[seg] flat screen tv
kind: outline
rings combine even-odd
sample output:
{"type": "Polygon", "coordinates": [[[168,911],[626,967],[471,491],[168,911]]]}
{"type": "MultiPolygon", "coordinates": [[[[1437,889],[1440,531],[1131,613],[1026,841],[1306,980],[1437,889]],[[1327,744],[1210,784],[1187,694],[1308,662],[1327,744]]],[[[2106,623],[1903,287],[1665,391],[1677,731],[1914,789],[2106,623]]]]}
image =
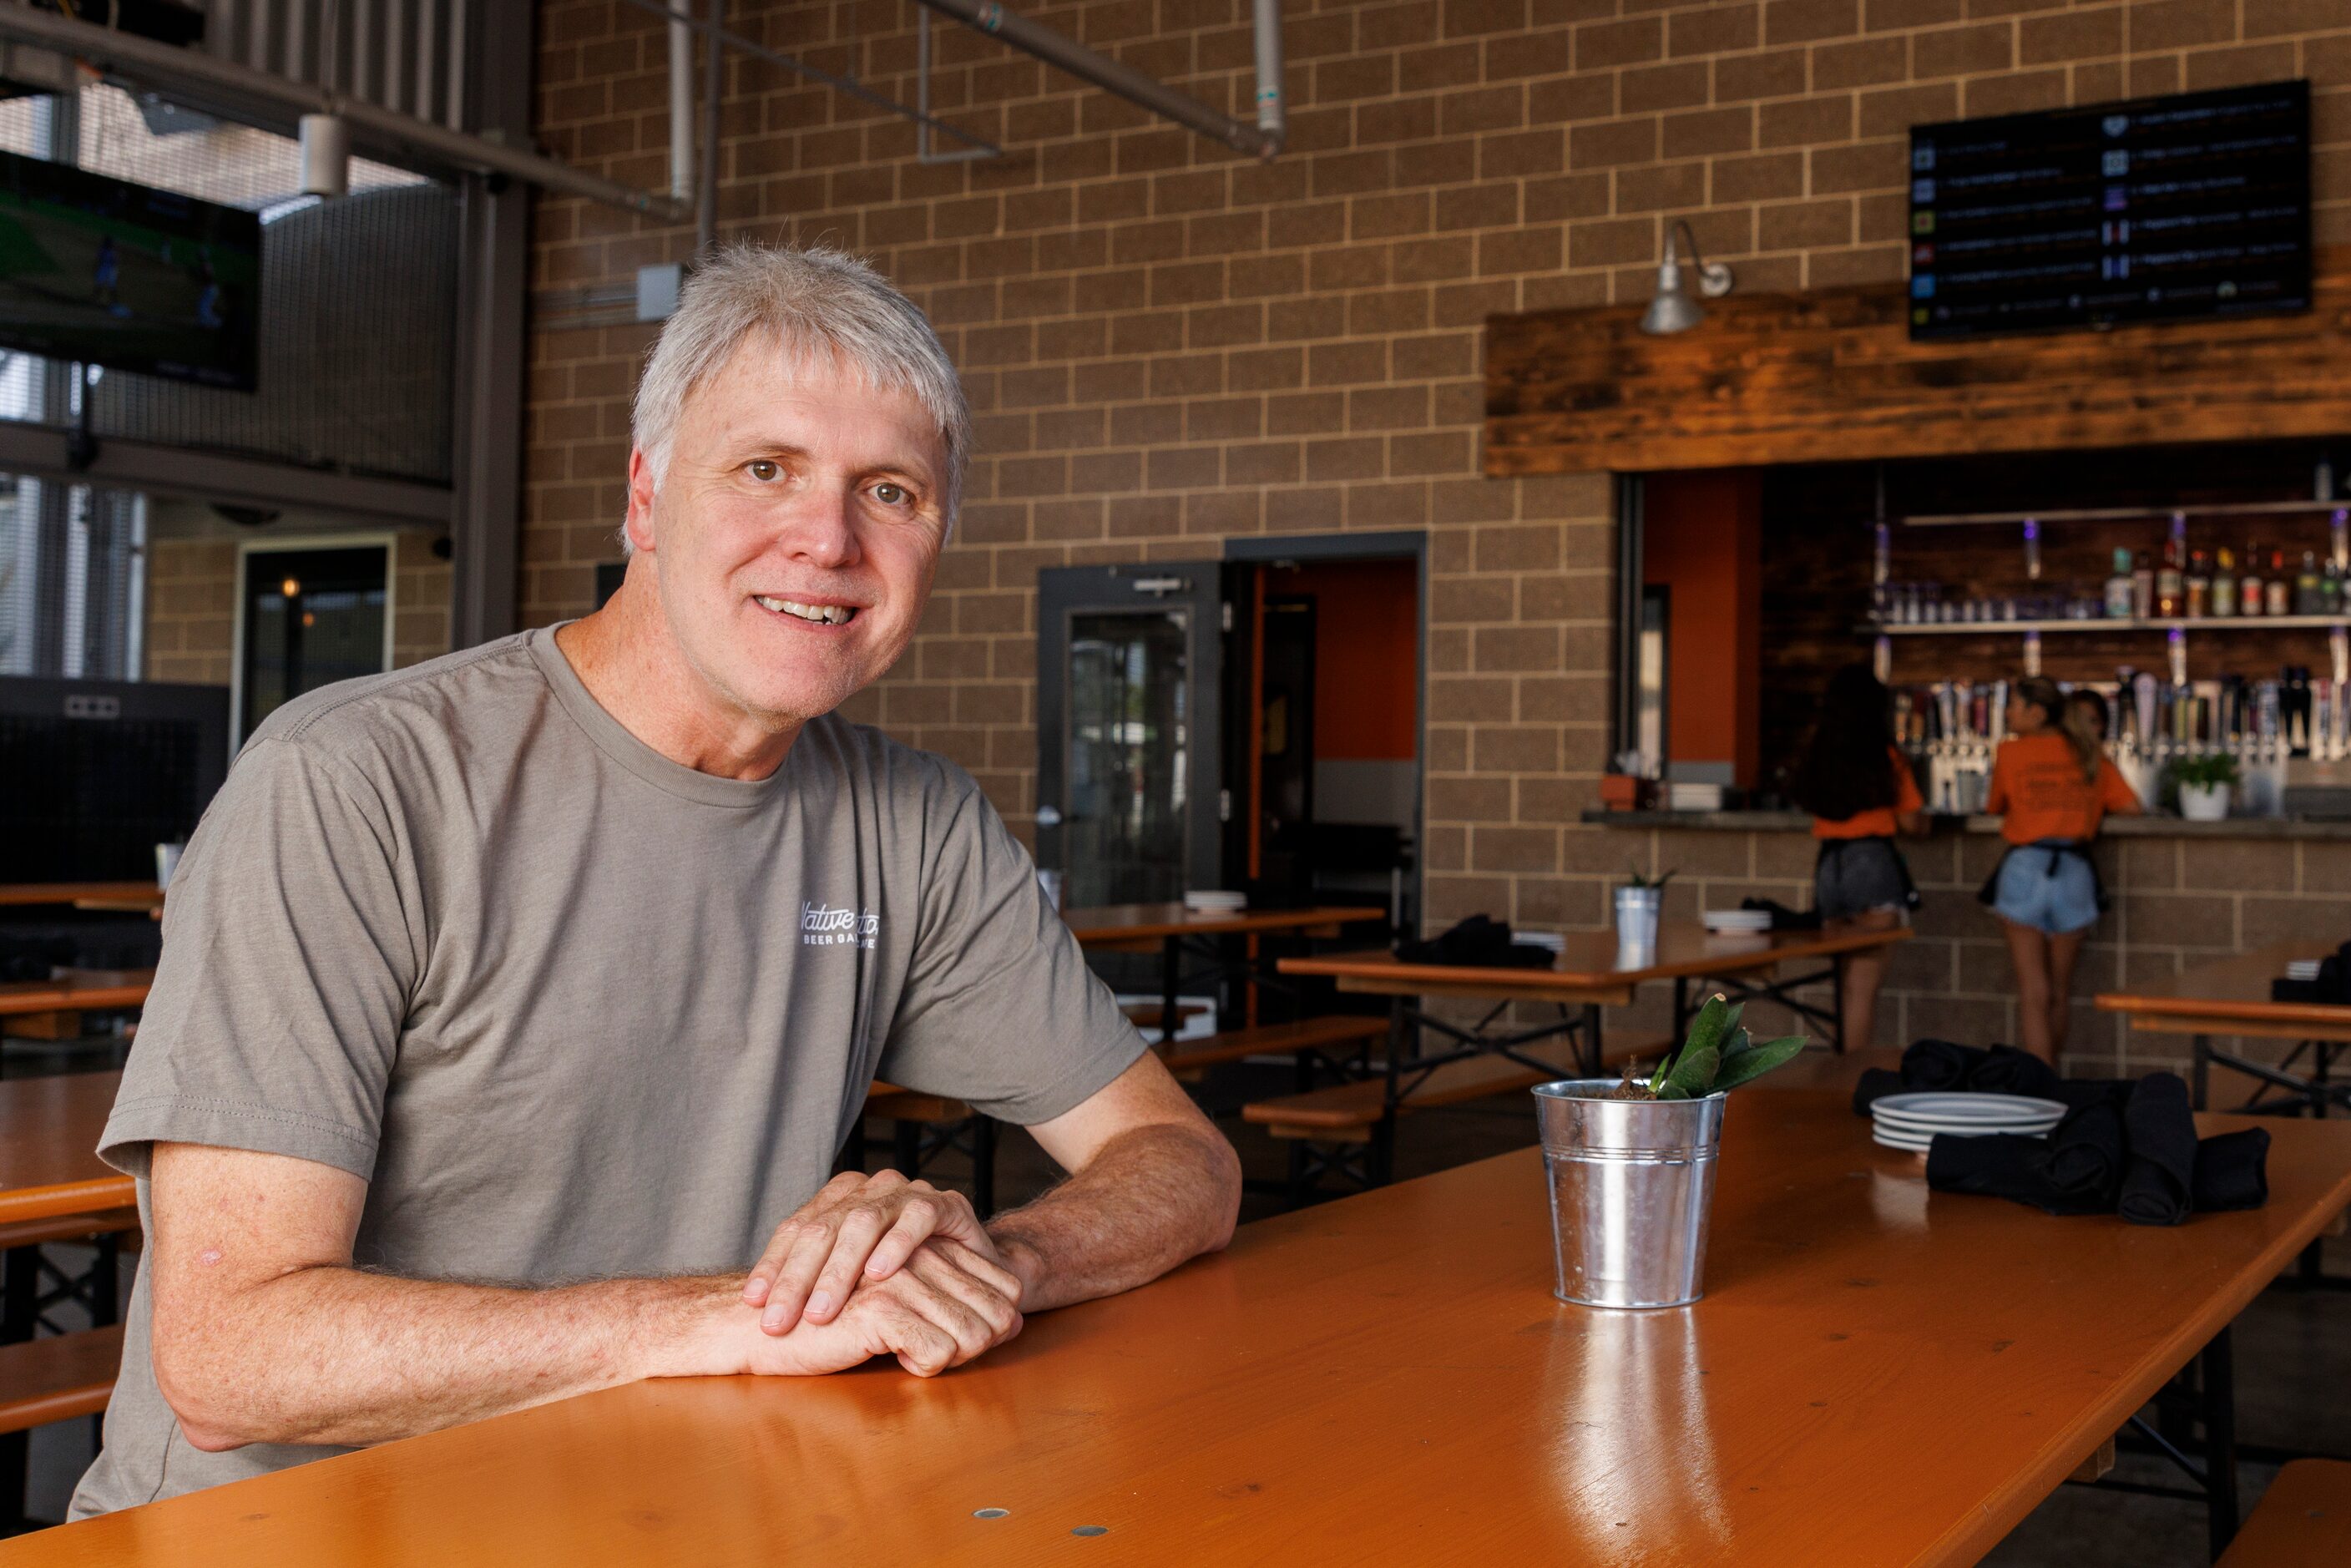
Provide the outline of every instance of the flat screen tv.
{"type": "Polygon", "coordinates": [[[2298,80],[1913,128],[1911,134],[1909,327],[1913,340],[2307,309],[2312,299],[2310,84],[2298,80]]]}
{"type": "Polygon", "coordinates": [[[0,347],[239,391],[255,388],[261,225],[254,214],[15,153],[0,152],[0,347]]]}

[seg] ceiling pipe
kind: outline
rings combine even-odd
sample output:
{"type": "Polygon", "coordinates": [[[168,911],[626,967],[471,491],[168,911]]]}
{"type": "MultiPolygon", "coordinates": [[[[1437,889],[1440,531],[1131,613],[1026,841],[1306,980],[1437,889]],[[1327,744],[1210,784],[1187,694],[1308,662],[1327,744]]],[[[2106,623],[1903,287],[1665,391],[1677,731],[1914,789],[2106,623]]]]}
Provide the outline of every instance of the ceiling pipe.
{"type": "Polygon", "coordinates": [[[1255,0],[1258,54],[1258,124],[1252,125],[1228,116],[1056,31],[1008,12],[995,0],[918,0],[919,4],[1008,44],[1072,75],[1243,152],[1269,161],[1281,151],[1285,134],[1281,86],[1279,0],[1255,0]]]}
{"type": "Polygon", "coordinates": [[[202,53],[155,42],[22,5],[0,3],[0,35],[120,70],[152,89],[225,94],[240,105],[259,105],[295,116],[321,113],[337,116],[381,144],[407,147],[444,165],[510,177],[549,190],[672,221],[691,215],[691,204],[608,181],[534,153],[202,53]]]}
{"type": "Polygon", "coordinates": [[[726,0],[709,0],[709,28],[705,37],[705,70],[703,116],[703,162],[695,206],[696,221],[695,260],[708,259],[716,249],[719,176],[722,153],[723,45],[726,0]]]}

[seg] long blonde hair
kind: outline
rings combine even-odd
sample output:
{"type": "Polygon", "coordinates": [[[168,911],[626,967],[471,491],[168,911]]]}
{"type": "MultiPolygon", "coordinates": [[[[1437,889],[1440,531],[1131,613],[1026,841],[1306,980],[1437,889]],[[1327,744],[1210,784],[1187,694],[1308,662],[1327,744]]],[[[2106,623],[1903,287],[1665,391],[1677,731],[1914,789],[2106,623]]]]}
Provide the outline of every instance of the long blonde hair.
{"type": "Polygon", "coordinates": [[[2042,709],[2049,725],[2064,736],[2083,768],[2085,783],[2095,784],[2098,779],[2103,754],[2100,738],[2089,715],[2067,700],[2056,683],[2049,678],[2034,676],[2020,680],[2013,688],[2019,702],[2042,709]]]}

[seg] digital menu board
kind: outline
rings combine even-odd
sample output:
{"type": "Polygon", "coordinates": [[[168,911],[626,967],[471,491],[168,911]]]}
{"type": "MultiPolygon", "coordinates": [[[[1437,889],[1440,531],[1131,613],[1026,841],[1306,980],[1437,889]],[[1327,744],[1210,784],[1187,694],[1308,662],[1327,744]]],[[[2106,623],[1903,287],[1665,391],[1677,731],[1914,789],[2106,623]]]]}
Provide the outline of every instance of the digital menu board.
{"type": "Polygon", "coordinates": [[[2311,297],[2310,85],[2299,80],[1914,128],[1911,134],[1910,337],[1924,340],[2308,308],[2311,297]]]}

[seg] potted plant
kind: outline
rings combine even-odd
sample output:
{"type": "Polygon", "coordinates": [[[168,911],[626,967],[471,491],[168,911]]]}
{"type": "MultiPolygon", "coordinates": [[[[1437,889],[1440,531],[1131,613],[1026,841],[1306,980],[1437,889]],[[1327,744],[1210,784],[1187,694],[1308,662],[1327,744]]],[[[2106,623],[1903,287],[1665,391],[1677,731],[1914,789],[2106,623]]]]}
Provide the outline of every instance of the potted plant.
{"type": "Polygon", "coordinates": [[[2216,821],[2228,817],[2233,787],[2239,780],[2241,773],[2235,755],[2217,750],[2181,758],[2174,762],[2172,771],[2178,786],[2180,815],[2188,821],[2216,821]]]}
{"type": "Polygon", "coordinates": [[[1615,920],[1620,947],[1647,950],[1655,948],[1662,904],[1662,891],[1676,873],[1670,870],[1651,880],[1636,867],[1630,870],[1628,884],[1614,890],[1615,920]]]}
{"type": "Polygon", "coordinates": [[[1708,1216],[1726,1092],[1792,1061],[1806,1044],[1800,1035],[1758,1044],[1740,1021],[1742,1009],[1717,993],[1694,1016],[1687,1038],[1644,1078],[1628,1068],[1625,1080],[1566,1080],[1535,1088],[1553,1222],[1556,1296],[1573,1304],[1644,1309],[1683,1305],[1699,1298],[1708,1216]]]}

